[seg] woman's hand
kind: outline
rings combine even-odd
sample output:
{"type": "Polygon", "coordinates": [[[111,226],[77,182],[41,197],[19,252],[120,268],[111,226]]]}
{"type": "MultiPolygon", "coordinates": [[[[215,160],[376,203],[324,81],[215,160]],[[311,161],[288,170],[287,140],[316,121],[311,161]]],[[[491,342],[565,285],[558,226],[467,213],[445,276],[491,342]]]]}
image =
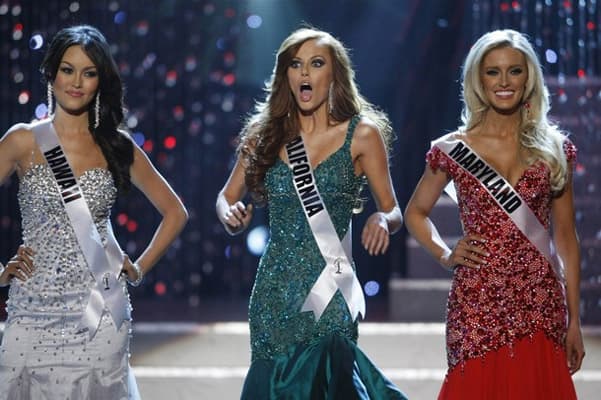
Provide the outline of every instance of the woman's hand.
{"type": "Polygon", "coordinates": [[[140,266],[131,262],[130,258],[124,254],[124,259],[122,268],[121,275],[125,277],[130,284],[134,286],[138,286],[143,279],[144,273],[140,266]]]}
{"type": "Polygon", "coordinates": [[[0,286],[4,286],[8,285],[13,277],[15,277],[21,281],[25,281],[31,277],[35,269],[33,262],[34,251],[30,248],[24,245],[20,245],[15,256],[11,258],[0,275],[0,286]]]}
{"type": "Polygon", "coordinates": [[[230,206],[229,207],[223,216],[222,220],[228,230],[232,234],[240,233],[245,230],[248,225],[249,225],[253,215],[253,205],[249,204],[247,207],[242,201],[238,201],[230,206]]]}
{"type": "Polygon", "coordinates": [[[579,323],[570,323],[568,327],[566,342],[566,351],[568,367],[571,374],[573,374],[581,368],[582,362],[585,354],[582,334],[579,323]]]}
{"type": "Polygon", "coordinates": [[[486,242],[486,239],[477,235],[467,235],[459,240],[451,251],[446,253],[441,257],[439,262],[445,267],[452,270],[459,265],[477,269],[486,263],[485,257],[490,255],[483,246],[486,242]]]}
{"type": "Polygon", "coordinates": [[[379,255],[385,253],[389,245],[389,234],[388,223],[383,212],[374,212],[367,220],[363,230],[361,240],[362,240],[362,244],[366,250],[370,255],[379,255]]]}

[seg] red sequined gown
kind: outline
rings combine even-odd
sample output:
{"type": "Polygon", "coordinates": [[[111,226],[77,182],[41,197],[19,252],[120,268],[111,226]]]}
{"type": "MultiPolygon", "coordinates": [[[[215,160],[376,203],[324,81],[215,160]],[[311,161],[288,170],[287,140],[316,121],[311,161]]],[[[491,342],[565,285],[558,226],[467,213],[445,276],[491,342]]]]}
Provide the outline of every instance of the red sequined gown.
{"type": "MultiPolygon", "coordinates": [[[[576,398],[574,387],[568,370],[564,346],[566,331],[567,312],[563,287],[548,261],[527,239],[477,180],[435,145],[427,154],[427,162],[432,169],[445,171],[455,183],[464,234],[480,235],[487,239],[485,246],[490,255],[486,264],[477,270],[459,266],[455,272],[447,304],[447,353],[449,369],[439,395],[439,400],[456,399],[466,400],[471,399],[524,399],[567,400],[576,398]]],[[[545,227],[549,228],[552,197],[548,169],[541,161],[529,166],[514,187],[545,227]]],[[[577,154],[573,144],[566,140],[564,147],[568,160],[572,162],[577,154]]]]}

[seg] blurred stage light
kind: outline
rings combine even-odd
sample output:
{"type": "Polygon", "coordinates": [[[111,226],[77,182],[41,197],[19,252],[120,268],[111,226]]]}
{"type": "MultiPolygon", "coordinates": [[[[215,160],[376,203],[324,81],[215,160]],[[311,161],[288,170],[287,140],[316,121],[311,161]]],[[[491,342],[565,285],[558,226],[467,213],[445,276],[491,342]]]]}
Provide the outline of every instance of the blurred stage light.
{"type": "MultiPolygon", "coordinates": [[[[126,123],[128,127],[128,128],[133,129],[138,125],[138,119],[135,115],[131,115],[127,117],[126,123]]],[[[139,145],[144,142],[143,141],[139,143],[136,139],[136,143],[138,143],[139,145]]]]}
{"type": "Polygon", "coordinates": [[[174,119],[178,121],[182,121],[185,115],[183,106],[181,105],[178,105],[174,106],[172,111],[173,117],[174,119]]]}
{"type": "Polygon", "coordinates": [[[77,2],[72,2],[69,6],[69,11],[73,13],[78,12],[80,8],[80,4],[77,2]]]}
{"type": "Polygon", "coordinates": [[[137,222],[131,219],[126,223],[126,229],[130,232],[134,232],[138,229],[138,225],[137,222]]]}
{"type": "Polygon", "coordinates": [[[127,214],[123,213],[119,213],[117,216],[117,222],[120,226],[124,226],[127,222],[128,221],[128,217],[127,214]]]}
{"type": "Polygon", "coordinates": [[[170,150],[176,147],[177,141],[175,137],[170,135],[171,136],[167,136],[164,140],[164,146],[165,148],[170,150]]]}
{"type": "Polygon", "coordinates": [[[149,139],[145,141],[142,147],[148,153],[152,152],[154,147],[154,142],[150,139],[149,139]]]}
{"type": "Polygon", "coordinates": [[[154,63],[156,59],[156,54],[154,53],[148,53],[144,59],[142,63],[142,65],[144,69],[148,69],[151,68],[154,63]]]}
{"type": "Polygon", "coordinates": [[[378,282],[374,281],[369,281],[365,283],[364,287],[364,291],[366,295],[371,297],[375,296],[379,293],[380,289],[380,286],[378,282]]]}
{"type": "Polygon", "coordinates": [[[13,77],[13,79],[15,83],[19,83],[23,82],[24,78],[24,76],[22,72],[16,72],[13,77]]]}
{"type": "Polygon", "coordinates": [[[136,25],[136,30],[135,30],[138,36],[144,36],[148,33],[149,29],[149,25],[148,21],[139,21],[136,25]]]}
{"type": "Polygon", "coordinates": [[[165,283],[161,282],[163,281],[158,281],[155,285],[154,289],[156,294],[160,296],[164,295],[166,293],[167,289],[165,283]]]}
{"type": "Polygon", "coordinates": [[[212,262],[206,261],[202,266],[202,270],[206,275],[210,275],[212,274],[214,270],[214,266],[212,262]]]}
{"type": "Polygon", "coordinates": [[[143,133],[141,132],[135,132],[132,134],[132,138],[133,138],[135,143],[139,146],[143,146],[145,142],[145,137],[143,133]]]}
{"type": "Polygon", "coordinates": [[[185,70],[189,72],[192,71],[193,71],[196,69],[197,65],[196,57],[192,56],[188,56],[186,59],[185,64],[185,70]]]}
{"type": "Polygon", "coordinates": [[[557,54],[554,50],[550,49],[547,49],[545,53],[545,55],[547,62],[552,64],[556,63],[558,58],[557,54]]]}
{"type": "Polygon", "coordinates": [[[23,91],[19,94],[18,98],[18,102],[23,105],[28,103],[30,99],[30,95],[28,91],[23,91]]]}
{"type": "Polygon", "coordinates": [[[224,254],[227,260],[231,258],[231,245],[228,245],[225,247],[224,254]]]}
{"type": "Polygon", "coordinates": [[[22,11],[22,7],[20,5],[16,5],[12,8],[11,12],[13,16],[18,16],[20,15],[22,11]]]}
{"type": "Polygon", "coordinates": [[[247,18],[246,22],[248,27],[254,29],[255,29],[259,28],[262,24],[262,19],[259,15],[253,14],[247,18]]]}
{"type": "Polygon", "coordinates": [[[38,105],[35,110],[35,116],[37,119],[41,119],[45,117],[47,115],[48,109],[47,105],[44,103],[42,103],[38,105]]]}
{"type": "Polygon", "coordinates": [[[42,35],[38,34],[34,34],[31,38],[29,42],[29,47],[33,50],[39,50],[43,45],[44,41],[42,35]]]}
{"type": "Polygon", "coordinates": [[[122,11],[120,11],[116,13],[114,17],[114,23],[117,24],[123,24],[126,20],[126,13],[122,11]]]}
{"type": "Polygon", "coordinates": [[[229,73],[223,76],[223,83],[227,86],[232,86],[235,82],[236,78],[235,74],[231,73],[229,73]]]}
{"type": "Polygon", "coordinates": [[[13,40],[17,41],[21,39],[22,39],[23,35],[23,31],[21,30],[14,30],[12,36],[13,40]]]}
{"type": "Polygon", "coordinates": [[[236,10],[233,8],[230,7],[225,10],[224,15],[228,18],[233,18],[236,14],[236,10]]]}
{"type": "Polygon", "coordinates": [[[177,71],[173,70],[167,71],[165,83],[167,87],[172,87],[176,85],[178,76],[177,71]]]}
{"type": "Polygon", "coordinates": [[[268,240],[268,230],[265,226],[261,225],[252,229],[248,234],[246,240],[247,247],[250,252],[255,255],[258,256],[262,255],[268,240]]]}
{"type": "Polygon", "coordinates": [[[108,9],[113,12],[117,11],[119,8],[119,3],[116,1],[111,1],[113,2],[109,3],[108,9]]]}

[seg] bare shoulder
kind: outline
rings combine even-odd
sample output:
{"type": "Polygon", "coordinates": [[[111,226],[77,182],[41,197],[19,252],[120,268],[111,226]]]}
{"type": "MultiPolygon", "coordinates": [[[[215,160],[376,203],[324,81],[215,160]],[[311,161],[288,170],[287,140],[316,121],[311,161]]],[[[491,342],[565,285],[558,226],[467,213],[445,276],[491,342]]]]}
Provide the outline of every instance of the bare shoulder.
{"type": "Polygon", "coordinates": [[[461,131],[457,130],[456,131],[450,132],[443,135],[437,138],[432,141],[432,145],[436,145],[436,144],[444,142],[448,140],[465,140],[465,133],[461,131]]]}
{"type": "Polygon", "coordinates": [[[353,135],[353,140],[360,142],[371,142],[375,140],[382,140],[378,127],[374,121],[367,117],[363,116],[358,122],[355,128],[353,135]]]}
{"type": "Polygon", "coordinates": [[[1,140],[3,144],[10,147],[17,153],[31,150],[35,142],[31,124],[23,123],[18,123],[9,128],[3,136],[1,140]]]}

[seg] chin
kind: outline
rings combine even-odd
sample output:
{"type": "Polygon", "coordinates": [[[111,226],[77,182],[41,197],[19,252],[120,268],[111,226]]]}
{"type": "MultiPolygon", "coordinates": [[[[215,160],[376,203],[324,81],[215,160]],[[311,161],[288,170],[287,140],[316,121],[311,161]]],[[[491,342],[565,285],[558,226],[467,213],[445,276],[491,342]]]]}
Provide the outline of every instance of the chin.
{"type": "Polygon", "coordinates": [[[520,111],[520,104],[516,104],[518,105],[509,106],[501,105],[491,105],[491,108],[495,110],[498,113],[504,115],[511,115],[520,111]]]}

